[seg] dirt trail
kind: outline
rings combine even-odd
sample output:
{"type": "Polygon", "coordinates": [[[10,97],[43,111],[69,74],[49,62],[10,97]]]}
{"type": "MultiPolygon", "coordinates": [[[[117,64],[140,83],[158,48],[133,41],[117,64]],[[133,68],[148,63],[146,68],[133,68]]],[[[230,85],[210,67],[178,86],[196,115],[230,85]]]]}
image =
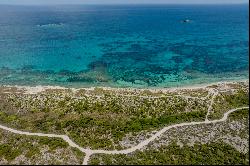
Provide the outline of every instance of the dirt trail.
{"type": "Polygon", "coordinates": [[[226,121],[228,117],[228,115],[238,110],[244,109],[248,109],[250,107],[241,107],[243,108],[238,108],[230,110],[224,114],[223,118],[219,120],[208,121],[210,120],[206,119],[205,121],[201,122],[194,122],[177,124],[165,127],[159,131],[151,137],[150,138],[143,141],[137,145],[131,148],[124,150],[117,151],[117,150],[110,151],[108,150],[97,150],[85,149],[81,147],[75,143],[66,135],[47,134],[39,133],[24,132],[24,131],[17,130],[1,125],[0,126],[1,129],[17,134],[31,136],[47,137],[54,138],[60,138],[67,142],[71,147],[73,147],[77,148],[81,151],[85,153],[86,155],[83,162],[83,165],[87,165],[91,155],[96,154],[128,154],[141,149],[145,146],[146,146],[151,142],[155,140],[156,138],[160,137],[163,133],[172,128],[175,128],[185,126],[190,126],[195,125],[206,124],[222,122],[226,121]]]}

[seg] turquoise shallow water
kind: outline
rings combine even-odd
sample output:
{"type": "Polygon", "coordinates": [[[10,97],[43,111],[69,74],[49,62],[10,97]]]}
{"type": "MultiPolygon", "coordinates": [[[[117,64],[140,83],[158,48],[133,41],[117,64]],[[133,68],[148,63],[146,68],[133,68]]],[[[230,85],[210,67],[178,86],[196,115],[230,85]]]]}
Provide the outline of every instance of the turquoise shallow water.
{"type": "Polygon", "coordinates": [[[55,85],[75,87],[101,86],[124,87],[172,87],[231,80],[249,79],[249,60],[248,56],[249,48],[248,5],[212,5],[208,6],[194,5],[179,6],[173,5],[150,6],[144,5],[142,6],[37,6],[0,6],[0,84],[21,85],[55,85]],[[192,21],[186,23],[181,21],[188,18],[192,21]]]}

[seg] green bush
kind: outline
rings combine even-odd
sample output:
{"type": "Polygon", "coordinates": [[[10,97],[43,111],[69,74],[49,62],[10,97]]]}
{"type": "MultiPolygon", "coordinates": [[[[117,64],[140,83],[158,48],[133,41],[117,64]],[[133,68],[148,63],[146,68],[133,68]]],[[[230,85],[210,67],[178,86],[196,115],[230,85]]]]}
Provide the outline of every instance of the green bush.
{"type": "Polygon", "coordinates": [[[49,139],[45,137],[43,138],[42,136],[40,140],[39,138],[39,144],[50,146],[48,147],[52,150],[53,150],[57,148],[66,148],[68,145],[68,143],[63,140],[58,138],[59,139],[52,138],[54,139],[49,139]]]}
{"type": "Polygon", "coordinates": [[[239,119],[247,118],[249,115],[249,109],[241,109],[243,110],[239,110],[235,112],[234,112],[229,115],[230,119],[236,120],[239,119]]]}
{"type": "Polygon", "coordinates": [[[0,157],[4,157],[6,160],[10,161],[14,159],[18,156],[21,155],[21,151],[19,149],[15,148],[10,145],[6,144],[0,144],[0,157]]]}

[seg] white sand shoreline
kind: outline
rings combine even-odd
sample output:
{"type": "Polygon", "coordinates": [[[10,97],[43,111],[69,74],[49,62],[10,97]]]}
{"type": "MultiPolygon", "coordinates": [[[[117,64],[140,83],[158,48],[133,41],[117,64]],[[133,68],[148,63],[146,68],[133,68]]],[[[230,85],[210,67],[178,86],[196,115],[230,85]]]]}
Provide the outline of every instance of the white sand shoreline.
{"type": "Polygon", "coordinates": [[[148,90],[154,92],[160,92],[158,91],[165,92],[163,91],[172,92],[178,90],[189,90],[202,89],[206,88],[210,86],[217,85],[231,84],[244,83],[248,83],[249,81],[249,79],[241,79],[243,80],[227,81],[222,81],[211,83],[197,84],[180,87],[176,87],[162,88],[163,87],[156,88],[158,87],[153,88],[149,87],[149,88],[132,88],[110,87],[101,87],[101,86],[82,88],[65,87],[61,86],[46,86],[40,85],[34,86],[30,86],[10,85],[1,85],[0,87],[15,88],[16,88],[19,90],[23,90],[28,94],[34,94],[45,91],[46,90],[64,90],[69,89],[73,91],[77,91],[82,89],[85,90],[93,90],[96,88],[100,88],[104,90],[119,91],[141,91],[148,90]]]}

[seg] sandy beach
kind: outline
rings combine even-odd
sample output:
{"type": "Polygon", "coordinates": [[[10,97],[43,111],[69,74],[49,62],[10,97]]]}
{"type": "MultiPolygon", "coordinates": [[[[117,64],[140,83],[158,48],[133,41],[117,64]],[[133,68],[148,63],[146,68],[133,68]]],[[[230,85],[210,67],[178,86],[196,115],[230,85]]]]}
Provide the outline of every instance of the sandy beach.
{"type": "Polygon", "coordinates": [[[224,81],[212,83],[204,84],[196,84],[188,86],[179,87],[163,88],[122,88],[104,87],[100,87],[80,88],[70,88],[59,86],[25,86],[13,85],[15,86],[9,85],[2,85],[2,87],[12,88],[11,87],[17,88],[17,90],[24,90],[25,92],[25,94],[35,94],[48,90],[64,90],[69,89],[73,91],[74,92],[81,90],[92,91],[96,89],[94,88],[99,88],[105,90],[119,92],[119,91],[136,92],[141,92],[147,90],[154,93],[161,92],[174,92],[180,90],[191,90],[202,89],[207,88],[207,87],[216,85],[219,86],[226,86],[226,84],[246,83],[250,83],[248,79],[242,79],[244,80],[232,81],[224,81]]]}

